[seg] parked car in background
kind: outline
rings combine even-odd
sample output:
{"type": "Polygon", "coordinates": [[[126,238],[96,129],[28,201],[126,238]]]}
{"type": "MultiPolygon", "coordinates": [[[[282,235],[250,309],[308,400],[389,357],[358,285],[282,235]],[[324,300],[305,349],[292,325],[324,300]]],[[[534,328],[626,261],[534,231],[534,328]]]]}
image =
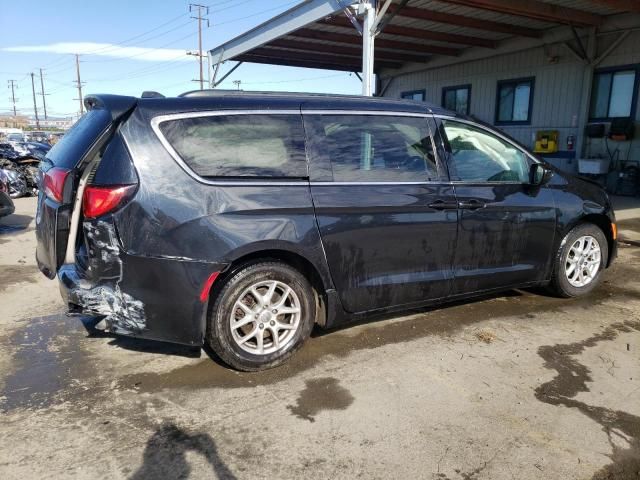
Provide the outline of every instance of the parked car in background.
{"type": "Polygon", "coordinates": [[[14,213],[15,209],[13,202],[9,194],[9,181],[4,171],[0,169],[0,217],[8,216],[14,213]]]}
{"type": "Polygon", "coordinates": [[[595,288],[616,254],[616,225],[611,203],[602,187],[554,169],[501,132],[461,115],[425,103],[354,97],[197,91],[174,98],[137,98],[107,95],[86,97],[87,113],[41,161],[43,179],[36,218],[37,260],[41,271],[50,278],[57,277],[70,312],[101,317],[100,327],[116,333],[199,346],[206,343],[228,364],[240,370],[257,370],[281,364],[301,346],[315,325],[331,327],[378,312],[396,311],[521,287],[545,286],[562,297],[585,295],[595,288]]]}
{"type": "Polygon", "coordinates": [[[0,158],[3,158],[11,160],[16,160],[22,157],[21,156],[11,143],[5,142],[0,143],[0,158]]]}
{"type": "Polygon", "coordinates": [[[47,152],[51,149],[51,145],[47,143],[32,141],[34,142],[25,142],[24,145],[27,150],[32,157],[41,160],[46,156],[47,152]]]}
{"type": "Polygon", "coordinates": [[[6,137],[7,141],[12,142],[24,142],[26,139],[24,134],[22,133],[10,133],[6,135],[6,137]]]}

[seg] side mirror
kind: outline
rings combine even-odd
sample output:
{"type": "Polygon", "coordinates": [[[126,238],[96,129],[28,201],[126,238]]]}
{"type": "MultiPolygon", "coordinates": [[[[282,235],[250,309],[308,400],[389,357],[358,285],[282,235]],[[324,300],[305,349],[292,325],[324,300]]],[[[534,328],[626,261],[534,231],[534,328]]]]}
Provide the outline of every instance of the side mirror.
{"type": "Polygon", "coordinates": [[[535,163],[531,165],[529,175],[529,183],[534,186],[539,186],[545,183],[549,178],[552,173],[550,169],[539,163],[535,163]]]}

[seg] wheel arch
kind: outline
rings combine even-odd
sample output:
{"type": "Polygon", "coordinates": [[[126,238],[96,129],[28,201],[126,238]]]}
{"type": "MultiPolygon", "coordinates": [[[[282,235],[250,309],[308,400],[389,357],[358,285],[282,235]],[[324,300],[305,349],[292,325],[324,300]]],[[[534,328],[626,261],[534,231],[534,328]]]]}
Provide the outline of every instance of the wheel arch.
{"type": "Polygon", "coordinates": [[[210,292],[209,301],[210,307],[214,303],[211,299],[220,292],[228,279],[245,266],[262,261],[279,261],[299,271],[310,282],[316,297],[316,314],[315,323],[321,326],[325,326],[327,321],[327,291],[333,288],[328,272],[296,249],[288,248],[282,245],[265,245],[260,248],[254,248],[248,251],[238,252],[230,262],[228,266],[218,277],[210,292]]]}

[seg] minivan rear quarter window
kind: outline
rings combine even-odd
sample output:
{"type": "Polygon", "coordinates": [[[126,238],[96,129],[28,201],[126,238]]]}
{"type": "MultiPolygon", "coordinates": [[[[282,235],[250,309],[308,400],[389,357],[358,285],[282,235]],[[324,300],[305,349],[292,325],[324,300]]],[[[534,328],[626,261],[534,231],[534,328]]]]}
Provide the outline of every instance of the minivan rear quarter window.
{"type": "Polygon", "coordinates": [[[278,114],[237,114],[194,117],[163,121],[159,126],[162,133],[176,152],[188,167],[200,177],[306,178],[307,170],[302,123],[300,115],[278,114]]]}

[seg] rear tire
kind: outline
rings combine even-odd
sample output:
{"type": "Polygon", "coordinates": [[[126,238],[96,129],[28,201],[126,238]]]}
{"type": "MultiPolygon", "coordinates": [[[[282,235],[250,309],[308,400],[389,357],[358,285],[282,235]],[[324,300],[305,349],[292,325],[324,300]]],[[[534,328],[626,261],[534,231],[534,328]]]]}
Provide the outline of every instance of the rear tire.
{"type": "Polygon", "coordinates": [[[575,297],[587,294],[595,288],[600,281],[602,271],[608,262],[608,245],[606,237],[600,228],[593,224],[585,223],[573,228],[562,241],[554,260],[553,271],[549,289],[555,295],[566,298],[575,297]]]}
{"type": "Polygon", "coordinates": [[[271,368],[282,364],[298,350],[309,336],[314,325],[316,304],[313,290],[307,279],[298,271],[286,264],[275,261],[263,261],[245,266],[228,279],[217,293],[213,304],[209,311],[206,341],[216,354],[226,363],[236,369],[244,371],[256,371],[271,368]]]}

